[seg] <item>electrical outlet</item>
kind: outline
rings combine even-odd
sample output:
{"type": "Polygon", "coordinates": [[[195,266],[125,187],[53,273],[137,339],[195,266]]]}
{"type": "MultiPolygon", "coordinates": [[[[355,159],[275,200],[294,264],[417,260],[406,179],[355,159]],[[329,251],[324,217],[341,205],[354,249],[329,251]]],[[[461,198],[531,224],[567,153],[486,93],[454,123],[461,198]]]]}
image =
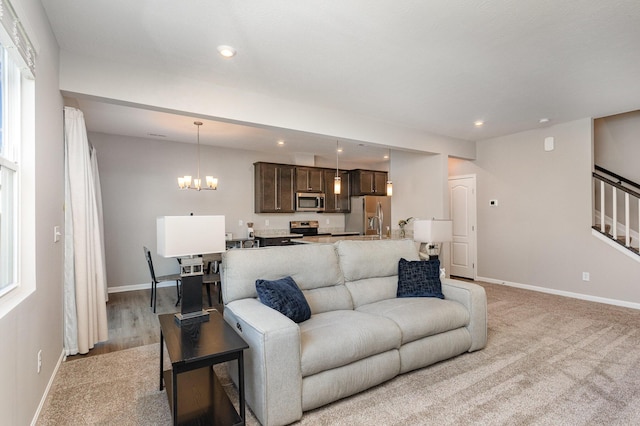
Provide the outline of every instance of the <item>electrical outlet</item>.
{"type": "Polygon", "coordinates": [[[328,218],[326,218],[326,225],[329,225],[330,223],[330,219],[328,218]]]}
{"type": "Polygon", "coordinates": [[[39,350],[37,354],[37,373],[39,373],[41,372],[42,364],[42,350],[39,350]]]}
{"type": "Polygon", "coordinates": [[[243,226],[243,220],[239,220],[238,225],[239,226],[243,226]]]}
{"type": "Polygon", "coordinates": [[[583,272],[582,275],[582,280],[585,281],[590,281],[590,273],[588,272],[583,272]]]}
{"type": "Polygon", "coordinates": [[[265,219],[265,226],[269,226],[269,219],[265,219]]]}

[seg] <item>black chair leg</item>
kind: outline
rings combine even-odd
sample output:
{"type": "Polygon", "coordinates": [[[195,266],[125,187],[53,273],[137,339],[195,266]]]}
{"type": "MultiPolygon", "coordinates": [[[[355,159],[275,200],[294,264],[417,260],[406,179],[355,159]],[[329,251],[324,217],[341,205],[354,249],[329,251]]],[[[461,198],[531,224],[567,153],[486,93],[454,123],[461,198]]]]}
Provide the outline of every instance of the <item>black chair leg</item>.
{"type": "Polygon", "coordinates": [[[155,282],[154,281],[152,286],[153,298],[152,304],[153,308],[153,313],[156,313],[157,287],[157,283],[155,282]]]}
{"type": "Polygon", "coordinates": [[[207,282],[206,284],[206,288],[208,300],[209,307],[213,307],[212,306],[211,292],[210,283],[207,282]]]}

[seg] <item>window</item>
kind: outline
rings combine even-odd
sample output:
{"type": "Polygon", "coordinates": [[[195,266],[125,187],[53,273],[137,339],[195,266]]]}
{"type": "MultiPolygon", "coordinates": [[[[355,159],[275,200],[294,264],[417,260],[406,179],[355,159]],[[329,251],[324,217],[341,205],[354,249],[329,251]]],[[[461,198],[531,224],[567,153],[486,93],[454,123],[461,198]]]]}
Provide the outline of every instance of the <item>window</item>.
{"type": "Polygon", "coordinates": [[[19,113],[20,109],[20,70],[9,57],[5,49],[0,44],[0,296],[8,292],[17,285],[18,278],[17,274],[18,256],[17,244],[18,240],[18,203],[19,165],[18,161],[20,120],[19,113]]]}

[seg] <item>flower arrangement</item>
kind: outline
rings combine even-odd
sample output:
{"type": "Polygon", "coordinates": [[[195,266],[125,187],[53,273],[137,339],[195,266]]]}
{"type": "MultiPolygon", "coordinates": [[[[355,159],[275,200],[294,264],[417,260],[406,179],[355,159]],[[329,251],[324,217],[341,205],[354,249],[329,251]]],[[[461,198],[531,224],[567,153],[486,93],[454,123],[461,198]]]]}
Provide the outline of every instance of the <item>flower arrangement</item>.
{"type": "Polygon", "coordinates": [[[412,219],[413,221],[413,217],[410,217],[406,219],[401,219],[398,223],[398,224],[400,228],[400,238],[404,238],[405,236],[405,226],[411,222],[412,219]]]}

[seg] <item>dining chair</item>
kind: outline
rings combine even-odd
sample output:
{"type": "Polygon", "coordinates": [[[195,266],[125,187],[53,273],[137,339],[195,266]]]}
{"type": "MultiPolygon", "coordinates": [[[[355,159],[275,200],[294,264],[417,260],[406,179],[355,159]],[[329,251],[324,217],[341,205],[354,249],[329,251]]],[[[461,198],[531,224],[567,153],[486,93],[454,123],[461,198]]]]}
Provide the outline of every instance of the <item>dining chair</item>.
{"type": "Polygon", "coordinates": [[[221,253],[216,253],[214,254],[207,255],[207,260],[208,264],[207,271],[203,278],[203,283],[207,285],[207,293],[209,305],[211,308],[212,304],[210,285],[212,282],[217,289],[218,295],[218,304],[222,303],[221,287],[220,266],[222,259],[221,253]]]}
{"type": "Polygon", "coordinates": [[[176,288],[179,299],[180,297],[180,288],[179,286],[181,278],[180,279],[180,274],[173,274],[156,277],[153,265],[151,254],[149,250],[146,246],[143,246],[145,257],[147,261],[151,277],[151,299],[150,306],[153,307],[153,312],[156,313],[156,307],[157,285],[160,282],[172,281],[176,281],[176,288]]]}

